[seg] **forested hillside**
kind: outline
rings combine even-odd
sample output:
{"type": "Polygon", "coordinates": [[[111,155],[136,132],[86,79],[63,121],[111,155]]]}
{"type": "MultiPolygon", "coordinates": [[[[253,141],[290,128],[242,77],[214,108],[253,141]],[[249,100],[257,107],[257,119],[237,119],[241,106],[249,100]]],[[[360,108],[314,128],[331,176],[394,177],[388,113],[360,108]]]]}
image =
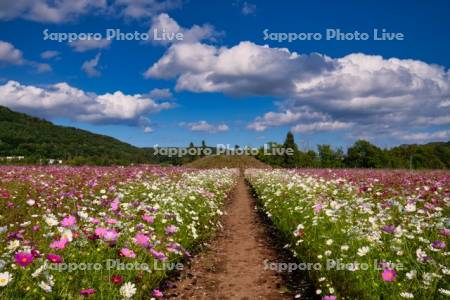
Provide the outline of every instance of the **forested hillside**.
{"type": "Polygon", "coordinates": [[[90,163],[95,164],[124,164],[144,162],[149,162],[150,156],[143,150],[113,138],[106,136],[92,133],[76,128],[57,126],[45,120],[29,116],[25,114],[14,112],[7,108],[0,106],[0,157],[13,156],[24,156],[27,162],[36,162],[43,158],[61,159],[76,164],[90,163]]]}

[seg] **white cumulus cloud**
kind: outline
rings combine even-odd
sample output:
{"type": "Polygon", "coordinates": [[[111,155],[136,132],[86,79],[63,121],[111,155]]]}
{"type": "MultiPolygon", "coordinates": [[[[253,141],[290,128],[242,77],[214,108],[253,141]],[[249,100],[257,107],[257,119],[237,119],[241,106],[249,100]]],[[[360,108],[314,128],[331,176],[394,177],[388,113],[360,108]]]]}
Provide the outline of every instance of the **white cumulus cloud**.
{"type": "Polygon", "coordinates": [[[262,131],[270,127],[291,125],[293,130],[304,132],[344,130],[351,130],[357,135],[363,133],[367,135],[389,134],[393,136],[394,131],[403,130],[412,131],[416,126],[447,125],[450,112],[450,71],[441,66],[411,59],[385,58],[381,56],[355,53],[339,58],[332,58],[325,55],[314,53],[308,55],[296,53],[284,48],[274,48],[249,42],[243,42],[231,47],[220,47],[198,42],[175,44],[171,45],[160,59],[147,69],[145,76],[155,78],[176,79],[176,90],[184,90],[194,92],[219,92],[234,96],[272,96],[279,100],[275,103],[280,111],[268,113],[255,119],[247,128],[262,131]],[[313,113],[322,114],[322,119],[299,117],[306,106],[310,110],[306,115],[313,113]]]}
{"type": "Polygon", "coordinates": [[[140,94],[128,95],[118,91],[112,93],[98,94],[87,92],[71,86],[64,82],[42,87],[30,85],[23,85],[15,81],[9,81],[3,85],[0,85],[0,104],[15,110],[37,116],[48,118],[65,118],[73,120],[94,123],[110,124],[123,123],[134,126],[146,126],[149,121],[147,115],[171,108],[172,104],[165,102],[159,103],[150,98],[140,94]]]}
{"type": "Polygon", "coordinates": [[[190,28],[186,28],[182,27],[172,18],[166,13],[162,13],[152,18],[152,22],[151,26],[149,30],[149,35],[151,38],[153,43],[157,44],[168,45],[174,43],[180,42],[187,43],[191,43],[198,42],[204,40],[214,40],[214,38],[220,34],[215,31],[213,25],[205,24],[201,26],[197,25],[194,25],[190,28]],[[172,40],[166,39],[161,39],[163,33],[163,32],[172,36],[173,38],[172,40]],[[178,34],[182,34],[182,40],[175,39],[173,35],[178,34]],[[152,39],[156,36],[161,40],[152,39]]]}

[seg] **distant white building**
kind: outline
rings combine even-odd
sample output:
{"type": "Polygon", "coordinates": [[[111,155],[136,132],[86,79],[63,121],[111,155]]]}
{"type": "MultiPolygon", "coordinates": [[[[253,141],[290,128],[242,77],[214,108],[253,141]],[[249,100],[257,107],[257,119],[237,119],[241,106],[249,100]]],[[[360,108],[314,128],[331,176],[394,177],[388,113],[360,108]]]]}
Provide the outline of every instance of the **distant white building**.
{"type": "Polygon", "coordinates": [[[0,159],[4,160],[2,159],[4,159],[8,161],[17,160],[22,160],[26,157],[22,156],[9,156],[1,158],[0,159]]]}

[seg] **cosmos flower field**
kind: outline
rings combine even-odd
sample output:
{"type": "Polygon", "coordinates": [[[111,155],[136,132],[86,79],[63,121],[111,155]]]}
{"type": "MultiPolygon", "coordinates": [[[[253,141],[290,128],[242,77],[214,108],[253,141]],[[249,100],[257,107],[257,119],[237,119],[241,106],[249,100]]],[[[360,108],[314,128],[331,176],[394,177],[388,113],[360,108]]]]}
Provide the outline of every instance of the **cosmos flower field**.
{"type": "Polygon", "coordinates": [[[450,199],[450,174],[446,172],[427,172],[348,170],[270,170],[246,169],[245,175],[259,200],[262,209],[288,242],[287,246],[300,261],[311,266],[303,266],[317,287],[316,293],[324,300],[345,299],[448,299],[450,295],[450,266],[448,246],[450,231],[449,207],[450,199]]]}
{"type": "Polygon", "coordinates": [[[236,181],[238,171],[229,169],[197,171],[180,168],[137,167],[0,167],[0,299],[82,299],[88,297],[92,299],[135,299],[160,298],[164,295],[158,288],[161,281],[186,257],[190,256],[189,252],[211,236],[220,224],[219,218],[222,213],[222,205],[236,181]]]}

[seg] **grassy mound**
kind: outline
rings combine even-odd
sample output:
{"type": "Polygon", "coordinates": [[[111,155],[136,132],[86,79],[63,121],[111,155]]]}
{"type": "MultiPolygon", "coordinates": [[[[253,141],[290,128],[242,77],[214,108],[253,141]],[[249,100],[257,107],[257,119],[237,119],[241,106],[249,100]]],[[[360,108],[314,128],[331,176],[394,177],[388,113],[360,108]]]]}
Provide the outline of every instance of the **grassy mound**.
{"type": "Polygon", "coordinates": [[[270,166],[262,162],[251,156],[226,156],[210,156],[201,158],[191,162],[184,165],[186,167],[198,168],[202,169],[215,168],[238,168],[242,169],[251,168],[270,168],[270,166]]]}

